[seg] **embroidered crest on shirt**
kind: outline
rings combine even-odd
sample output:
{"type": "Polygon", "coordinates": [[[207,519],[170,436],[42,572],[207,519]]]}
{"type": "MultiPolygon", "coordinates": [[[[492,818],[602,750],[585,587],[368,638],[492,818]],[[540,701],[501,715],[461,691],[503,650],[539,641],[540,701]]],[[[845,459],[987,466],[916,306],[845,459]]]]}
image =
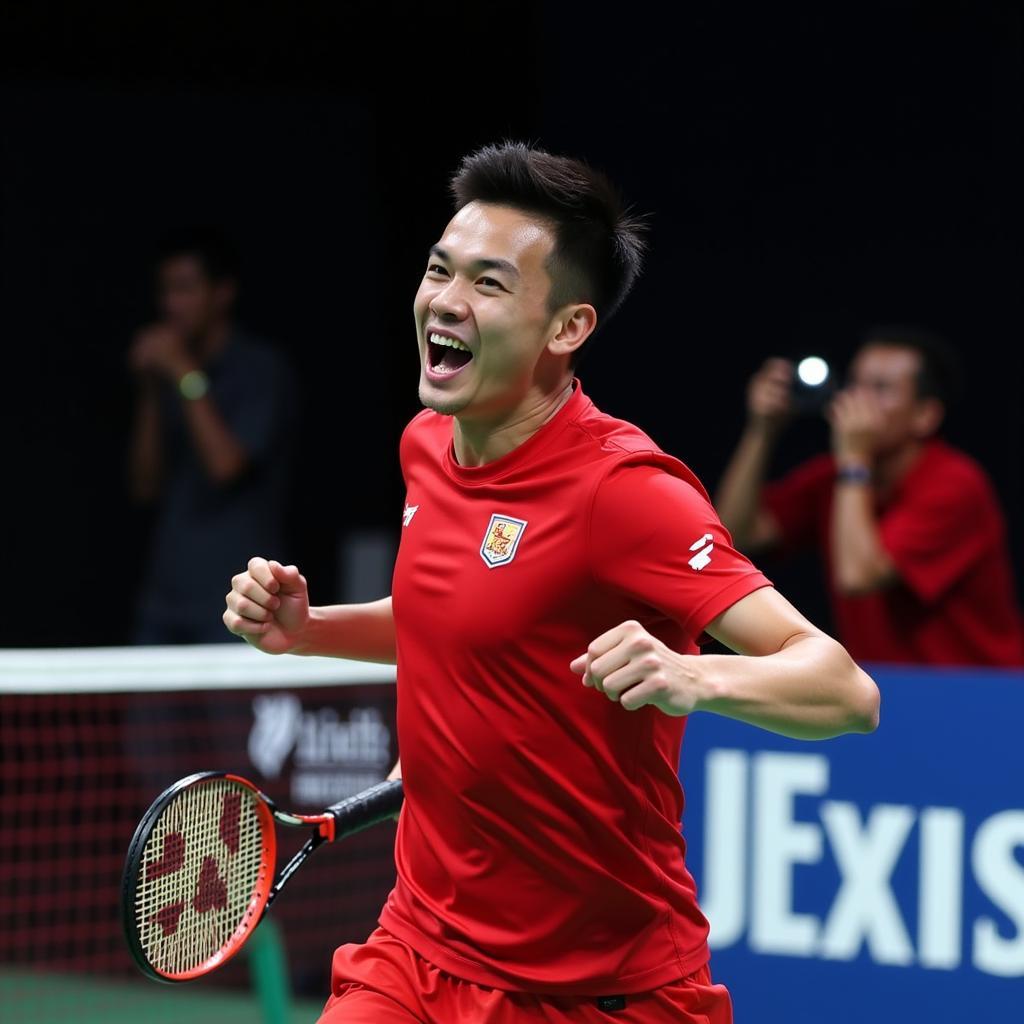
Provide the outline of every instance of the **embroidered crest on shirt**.
{"type": "Polygon", "coordinates": [[[706,533],[691,545],[689,550],[698,552],[693,557],[689,559],[688,564],[696,571],[700,571],[708,565],[710,561],[711,554],[714,548],[712,541],[712,534],[706,533]]]}
{"type": "Polygon", "coordinates": [[[410,525],[414,516],[418,510],[419,506],[415,505],[411,506],[406,503],[403,512],[403,527],[406,527],[410,525]]]}
{"type": "Polygon", "coordinates": [[[481,556],[487,566],[491,568],[506,564],[514,558],[521,539],[527,525],[526,521],[505,515],[493,514],[490,520],[480,550],[481,556]]]}

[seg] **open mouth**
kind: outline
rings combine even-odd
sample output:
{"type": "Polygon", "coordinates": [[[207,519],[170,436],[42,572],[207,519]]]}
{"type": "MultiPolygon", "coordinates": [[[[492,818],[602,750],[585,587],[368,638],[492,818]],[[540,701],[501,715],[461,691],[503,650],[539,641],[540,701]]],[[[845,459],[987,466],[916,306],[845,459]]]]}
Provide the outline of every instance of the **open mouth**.
{"type": "Polygon", "coordinates": [[[473,358],[472,352],[466,345],[457,339],[433,332],[428,335],[427,356],[428,366],[435,375],[452,375],[465,367],[473,358]]]}

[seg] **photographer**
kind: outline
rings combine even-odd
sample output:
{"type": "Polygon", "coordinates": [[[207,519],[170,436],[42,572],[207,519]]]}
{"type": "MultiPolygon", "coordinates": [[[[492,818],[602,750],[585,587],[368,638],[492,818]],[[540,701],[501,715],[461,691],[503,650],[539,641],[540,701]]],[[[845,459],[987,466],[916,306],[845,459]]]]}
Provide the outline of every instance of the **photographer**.
{"type": "Polygon", "coordinates": [[[921,331],[895,327],[868,333],[851,365],[847,386],[834,397],[824,412],[831,428],[832,452],[815,457],[777,481],[764,485],[775,443],[796,410],[793,364],[770,358],[749,382],[747,425],[720,483],[716,506],[737,547],[751,553],[775,549],[784,555],[811,544],[821,552],[838,635],[855,659],[869,661],[1010,666],[1024,664],[1024,640],[1014,591],[1004,518],[991,482],[976,461],[937,437],[957,378],[954,355],[942,340],[921,331]]]}

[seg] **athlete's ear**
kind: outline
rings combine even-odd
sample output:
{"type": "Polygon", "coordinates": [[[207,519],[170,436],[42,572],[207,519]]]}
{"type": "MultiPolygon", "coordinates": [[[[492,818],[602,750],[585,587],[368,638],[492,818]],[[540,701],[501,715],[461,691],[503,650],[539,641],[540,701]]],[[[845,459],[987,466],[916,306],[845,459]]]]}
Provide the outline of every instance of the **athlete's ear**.
{"type": "Polygon", "coordinates": [[[593,306],[588,304],[575,304],[566,306],[559,310],[554,319],[555,334],[548,343],[547,348],[553,355],[570,355],[578,349],[597,327],[597,313],[593,306]]]}

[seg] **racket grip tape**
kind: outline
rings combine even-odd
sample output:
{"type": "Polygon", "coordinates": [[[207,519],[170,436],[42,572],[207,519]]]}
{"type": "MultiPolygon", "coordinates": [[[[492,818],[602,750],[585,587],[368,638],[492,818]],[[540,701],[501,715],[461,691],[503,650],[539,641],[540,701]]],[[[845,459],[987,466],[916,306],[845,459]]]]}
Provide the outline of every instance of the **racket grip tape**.
{"type": "Polygon", "coordinates": [[[352,834],[393,816],[399,812],[403,801],[403,786],[400,778],[379,783],[331,806],[327,810],[335,819],[335,840],[352,834]]]}

